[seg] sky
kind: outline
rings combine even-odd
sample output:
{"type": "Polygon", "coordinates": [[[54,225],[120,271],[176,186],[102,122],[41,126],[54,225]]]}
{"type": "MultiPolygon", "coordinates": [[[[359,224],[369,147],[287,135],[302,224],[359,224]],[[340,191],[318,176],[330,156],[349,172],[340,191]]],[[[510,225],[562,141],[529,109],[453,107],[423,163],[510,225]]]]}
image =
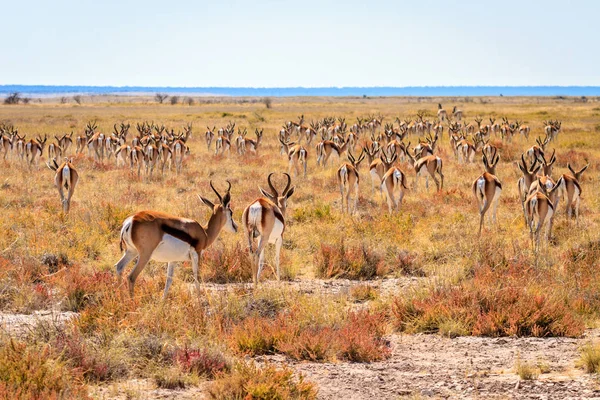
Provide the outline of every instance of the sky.
{"type": "Polygon", "coordinates": [[[16,1],[1,0],[3,36],[0,40],[0,84],[125,86],[246,87],[415,86],[510,85],[600,85],[600,22],[600,0],[540,1],[536,0],[456,1],[401,0],[343,1],[316,0],[294,1],[259,0],[249,1],[216,0],[210,1],[128,1],[48,0],[16,1]]]}

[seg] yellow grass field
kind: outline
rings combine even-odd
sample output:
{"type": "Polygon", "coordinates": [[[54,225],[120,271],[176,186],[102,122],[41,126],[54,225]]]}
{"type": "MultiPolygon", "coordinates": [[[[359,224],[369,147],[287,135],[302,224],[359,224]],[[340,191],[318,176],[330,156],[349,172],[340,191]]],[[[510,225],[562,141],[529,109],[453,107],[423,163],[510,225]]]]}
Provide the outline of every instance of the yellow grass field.
{"type": "MultiPolygon", "coordinates": [[[[356,363],[388,366],[420,332],[435,342],[456,337],[582,337],[549,364],[561,366],[551,373],[569,375],[586,390],[595,386],[576,365],[578,347],[587,341],[600,316],[600,279],[597,273],[600,254],[600,191],[598,173],[600,157],[600,102],[567,98],[275,98],[269,110],[259,99],[202,98],[193,105],[155,104],[151,98],[86,100],[80,105],[53,101],[0,107],[0,123],[12,123],[27,139],[46,134],[49,142],[64,133],[82,134],[87,121],[96,120],[101,132],[111,133],[115,123],[130,122],[129,140],[136,133],[134,124],[149,120],[180,132],[188,122],[194,125],[182,173],[156,171],[151,179],[115,165],[115,158],[96,164],[86,151],[73,157],[80,177],[68,215],[64,215],[47,161],[47,149],[38,167],[29,168],[13,155],[0,163],[0,310],[5,322],[0,355],[0,398],[22,393],[37,398],[142,398],[166,396],[228,398],[335,398],[353,393],[336,392],[310,365],[330,365],[343,371],[356,363]],[[378,192],[372,190],[367,161],[361,163],[358,214],[342,214],[336,172],[343,159],[325,168],[316,166],[315,141],[308,149],[308,177],[293,177],[296,190],[288,203],[282,258],[282,282],[277,282],[271,270],[274,252],[271,246],[259,288],[252,288],[246,236],[223,231],[199,264],[205,291],[196,293],[189,262],[177,267],[168,300],[161,301],[167,265],[151,262],[138,278],[134,300],[116,284],[114,265],[120,258],[119,233],[124,218],[140,210],[158,210],[207,223],[209,212],[196,195],[215,200],[209,180],[222,192],[230,180],[234,218],[240,225],[243,209],[261,195],[257,187],[267,188],[267,175],[275,171],[278,188],[288,167],[286,156],[280,155],[277,134],[284,123],[304,114],[307,122],[329,116],[344,117],[350,126],[360,117],[381,112],[385,122],[413,118],[420,111],[434,121],[439,101],[449,110],[456,104],[470,123],[477,117],[525,121],[532,129],[528,140],[517,134],[511,143],[503,143],[499,135],[490,140],[499,147],[501,160],[496,171],[503,185],[496,227],[488,219],[480,238],[477,233],[479,217],[471,186],[483,171],[480,152],[472,164],[458,164],[449,145],[447,125],[435,153],[444,160],[444,189],[437,193],[432,180],[427,191],[423,177],[414,190],[415,171],[406,163],[396,163],[408,175],[408,187],[400,211],[390,215],[378,192]],[[578,169],[590,163],[581,180],[582,195],[579,224],[566,219],[564,198],[558,208],[549,245],[534,254],[516,188],[521,174],[515,163],[543,132],[543,120],[562,120],[562,131],[549,148],[556,148],[555,180],[568,171],[567,162],[578,169]],[[214,143],[208,151],[204,137],[207,126],[221,128],[231,121],[253,134],[255,128],[265,129],[257,154],[238,155],[232,143],[231,154],[214,156],[214,143]],[[43,376],[30,376],[17,386],[14,376],[25,364],[41,372],[45,367],[67,378],[46,386],[43,376]],[[33,318],[35,323],[6,323],[10,315],[40,315],[50,310],[52,318],[33,318]],[[27,354],[20,363],[14,360],[15,354],[27,354]],[[59,315],[73,313],[66,321],[59,315]]],[[[378,393],[381,398],[408,396],[463,396],[462,388],[426,391],[409,379],[394,382],[406,391],[378,393]]],[[[516,357],[512,352],[502,375],[495,366],[481,383],[497,389],[513,388],[516,357]]],[[[469,385],[466,372],[457,366],[458,375],[469,385]]],[[[553,388],[559,398],[570,394],[553,388]]],[[[419,137],[408,136],[413,148],[419,137]]],[[[536,387],[524,381],[525,391],[536,387]]],[[[542,370],[539,380],[548,383],[542,370]]]]}

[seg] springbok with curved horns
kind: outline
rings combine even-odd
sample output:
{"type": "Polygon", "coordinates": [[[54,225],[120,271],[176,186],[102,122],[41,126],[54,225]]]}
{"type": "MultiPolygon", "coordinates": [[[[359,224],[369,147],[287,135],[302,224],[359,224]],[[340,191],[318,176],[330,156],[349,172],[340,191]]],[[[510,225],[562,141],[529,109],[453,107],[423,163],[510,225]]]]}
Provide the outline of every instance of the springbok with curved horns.
{"type": "Polygon", "coordinates": [[[417,190],[418,179],[420,175],[427,173],[426,178],[426,188],[428,191],[429,177],[430,175],[435,183],[438,191],[443,189],[444,176],[442,171],[443,167],[443,162],[441,158],[434,155],[430,155],[417,159],[411,156],[409,151],[407,154],[414,168],[416,174],[415,179],[414,189],[417,190]],[[440,176],[440,180],[436,179],[436,174],[440,176]]]}
{"type": "Polygon", "coordinates": [[[570,221],[573,211],[576,218],[576,222],[578,225],[579,212],[579,208],[581,197],[581,191],[580,180],[583,173],[589,166],[588,164],[577,172],[568,162],[567,166],[572,175],[567,174],[563,174],[557,183],[559,189],[560,197],[565,197],[566,207],[567,221],[570,221]]]}
{"type": "Polygon", "coordinates": [[[485,214],[491,206],[492,208],[492,215],[491,215],[493,223],[496,224],[497,218],[496,220],[498,201],[502,190],[502,184],[495,174],[496,165],[499,161],[499,157],[496,153],[490,163],[485,153],[483,156],[483,163],[485,168],[485,172],[473,182],[472,189],[473,193],[476,198],[478,205],[480,217],[479,234],[480,236],[483,227],[485,214]]]}
{"type": "Polygon", "coordinates": [[[349,150],[348,155],[348,159],[351,163],[343,163],[337,171],[337,177],[341,195],[341,205],[342,213],[344,213],[344,197],[346,200],[346,212],[351,213],[349,208],[352,189],[354,189],[355,193],[353,212],[351,212],[356,214],[359,191],[359,176],[358,169],[360,164],[364,159],[366,155],[363,150],[356,160],[349,150]]]}
{"type": "Polygon", "coordinates": [[[216,128],[216,126],[213,126],[212,130],[209,126],[207,126],[207,130],[205,134],[205,138],[207,145],[207,150],[210,150],[210,147],[215,135],[214,132],[216,128]]]}
{"type": "Polygon", "coordinates": [[[454,106],[453,109],[452,114],[455,119],[460,122],[462,119],[463,115],[463,111],[459,109],[457,109],[457,106],[454,106]]]}
{"type": "Polygon", "coordinates": [[[549,191],[536,191],[530,194],[525,201],[526,219],[527,224],[530,230],[530,235],[534,251],[537,253],[540,247],[540,232],[542,229],[544,224],[546,224],[546,231],[544,235],[546,243],[550,236],[552,225],[553,216],[555,211],[554,205],[550,199],[559,186],[560,185],[556,185],[549,191]]]}
{"type": "Polygon", "coordinates": [[[287,155],[289,163],[288,168],[288,173],[290,173],[293,169],[295,173],[294,177],[297,177],[299,174],[301,166],[304,172],[304,178],[307,174],[307,165],[308,153],[304,146],[297,144],[294,142],[284,142],[279,138],[280,143],[282,148],[287,155]]]}
{"type": "Polygon", "coordinates": [[[218,198],[218,203],[213,204],[209,199],[199,196],[200,201],[206,205],[213,211],[206,227],[201,226],[197,221],[191,219],[183,218],[156,211],[141,211],[125,219],[120,233],[120,247],[125,249],[123,256],[115,266],[119,283],[121,284],[123,271],[126,265],[136,257],[139,257],[134,268],[128,276],[129,293],[133,298],[135,281],[150,259],[168,263],[167,274],[167,279],[162,299],[166,298],[172,279],[176,262],[191,260],[196,289],[200,292],[200,287],[198,279],[198,263],[203,251],[215,241],[223,227],[234,233],[239,229],[232,216],[230,182],[224,197],[215,189],[211,180],[210,186],[218,198]]]}
{"type": "MultiPolygon", "coordinates": [[[[393,165],[397,158],[394,147],[392,154],[389,156],[383,151],[379,158],[374,159],[370,164],[369,168],[371,179],[373,193],[375,190],[375,183],[376,181],[380,189],[380,195],[383,195],[382,191],[383,189],[381,183],[384,176],[387,171],[391,169],[393,165]]],[[[367,154],[371,157],[369,151],[365,150],[367,154]]],[[[409,158],[411,156],[407,154],[409,158]]]]}
{"type": "Polygon", "coordinates": [[[382,177],[380,186],[383,191],[386,194],[389,211],[391,215],[394,209],[399,210],[404,194],[404,190],[408,189],[406,185],[406,174],[396,167],[392,166],[382,177]]]}
{"type": "Polygon", "coordinates": [[[272,183],[271,178],[274,173],[270,173],[267,179],[271,192],[266,191],[259,187],[260,192],[265,196],[257,199],[245,209],[242,216],[242,220],[248,240],[250,252],[254,258],[253,263],[253,280],[255,285],[257,285],[264,265],[264,251],[267,243],[275,244],[276,250],[276,269],[277,279],[280,280],[280,254],[285,228],[285,214],[287,206],[287,200],[291,197],[295,190],[295,186],[291,188],[291,177],[286,173],[283,174],[287,177],[287,183],[285,188],[280,194],[275,188],[272,183]],[[258,237],[258,244],[256,250],[254,250],[254,239],[258,237]]]}
{"type": "Polygon", "coordinates": [[[527,199],[529,190],[532,184],[536,180],[537,172],[542,168],[538,163],[538,158],[534,159],[534,161],[531,166],[527,166],[524,155],[522,154],[520,162],[517,163],[518,168],[520,169],[523,175],[517,182],[519,195],[522,205],[525,220],[526,224],[528,220],[527,217],[526,205],[525,203],[527,199]]]}
{"type": "Polygon", "coordinates": [[[72,135],[73,137],[73,133],[72,131],[69,135],[65,134],[59,138],[60,137],[54,136],[57,141],[58,147],[60,147],[65,155],[66,155],[68,150],[72,144],[73,142],[72,135]]]}
{"type": "Polygon", "coordinates": [[[60,165],[57,164],[56,158],[53,158],[51,162],[47,162],[46,165],[52,170],[56,172],[54,180],[55,186],[58,190],[63,208],[63,212],[66,214],[69,212],[71,199],[74,193],[75,188],[78,182],[79,176],[72,163],[74,158],[65,158],[63,163],[60,165]],[[67,196],[64,195],[64,189],[67,189],[67,196]]]}

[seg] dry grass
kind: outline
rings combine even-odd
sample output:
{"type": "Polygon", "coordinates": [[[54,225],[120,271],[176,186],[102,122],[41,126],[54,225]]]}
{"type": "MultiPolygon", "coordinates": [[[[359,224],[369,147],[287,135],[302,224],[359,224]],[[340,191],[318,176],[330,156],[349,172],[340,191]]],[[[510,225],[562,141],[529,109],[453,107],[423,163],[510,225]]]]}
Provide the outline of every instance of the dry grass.
{"type": "MultiPolygon", "coordinates": [[[[457,165],[444,135],[438,153],[444,160],[445,187],[441,193],[427,192],[422,181],[418,190],[407,190],[400,213],[389,215],[377,192],[373,193],[366,167],[362,166],[358,215],[351,217],[338,213],[340,197],[334,168],[316,168],[314,146],[309,147],[308,178],[295,178],[296,191],[289,202],[282,256],[282,275],[288,279],[345,278],[362,280],[386,277],[419,277],[419,283],[413,289],[379,297],[369,286],[355,286],[350,294],[302,293],[284,284],[267,283],[255,291],[238,285],[252,281],[245,237],[224,233],[203,256],[201,275],[211,286],[207,297],[190,290],[192,278],[188,262],[177,267],[169,299],[160,301],[167,268],[152,261],[139,278],[133,301],[117,286],[113,266],[120,256],[118,236],[123,219],[138,210],[155,209],[206,222],[207,212],[195,195],[213,196],[208,184],[211,179],[221,188],[227,178],[232,184],[234,217],[239,223],[243,209],[259,195],[258,186],[265,186],[268,172],[286,172],[287,162],[280,154],[276,135],[282,123],[303,113],[309,120],[335,115],[353,122],[357,117],[380,111],[387,122],[415,115],[421,108],[433,116],[439,99],[278,99],[275,107],[266,108],[262,102],[236,99],[199,99],[194,103],[157,105],[152,99],[83,99],[82,104],[47,102],[0,107],[0,122],[11,122],[30,138],[39,134],[80,133],[87,120],[97,119],[101,131],[110,132],[114,122],[156,121],[177,130],[192,121],[195,129],[182,175],[173,172],[140,179],[126,168],[116,167],[114,162],[95,163],[84,153],[73,160],[81,176],[68,217],[63,216],[50,171],[41,166],[31,170],[16,160],[0,161],[4,171],[0,189],[0,311],[25,313],[54,307],[81,313],[62,331],[39,334],[25,352],[46,348],[66,376],[74,376],[79,385],[38,389],[86,394],[83,384],[133,377],[151,378],[160,387],[179,387],[219,376],[212,395],[219,398],[314,397],[317,389],[287,371],[236,364],[243,354],[283,353],[292,359],[370,361],[387,358],[390,350],[384,336],[393,328],[407,332],[435,332],[452,337],[460,335],[577,336],[597,322],[600,311],[600,278],[596,272],[600,263],[598,162],[600,158],[600,137],[597,132],[598,104],[536,98],[488,99],[461,104],[463,99],[441,99],[462,108],[470,122],[477,115],[522,120],[533,128],[530,141],[519,138],[502,146],[498,176],[503,184],[498,227],[486,225],[481,239],[476,234],[478,219],[470,185],[482,172],[481,164],[457,165]],[[566,164],[592,164],[584,176],[580,224],[567,223],[563,201],[555,218],[552,242],[538,258],[533,254],[522,216],[515,183],[519,174],[514,162],[542,131],[542,119],[562,119],[564,128],[556,144],[555,178],[567,171],[566,164]],[[250,130],[261,126],[266,131],[258,154],[215,156],[207,150],[202,135],[207,125],[220,127],[231,121],[250,130]],[[350,311],[362,300],[360,313],[350,311]]],[[[273,250],[269,247],[262,279],[272,281],[273,250]]],[[[412,188],[415,173],[400,162],[412,188]]],[[[13,381],[5,380],[1,390],[14,390],[13,381]]]]}

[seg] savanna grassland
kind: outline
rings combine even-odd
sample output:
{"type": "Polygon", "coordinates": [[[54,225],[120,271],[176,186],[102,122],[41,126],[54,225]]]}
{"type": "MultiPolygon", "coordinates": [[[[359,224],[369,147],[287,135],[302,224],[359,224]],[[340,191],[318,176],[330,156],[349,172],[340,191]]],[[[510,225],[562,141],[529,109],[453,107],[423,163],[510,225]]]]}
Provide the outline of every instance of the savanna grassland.
{"type": "Polygon", "coordinates": [[[114,123],[152,121],[180,131],[188,123],[194,124],[183,172],[138,178],[128,167],[116,167],[115,159],[96,164],[86,151],[73,157],[80,178],[69,214],[64,216],[53,180],[53,174],[45,165],[47,151],[38,167],[29,168],[14,157],[0,162],[0,308],[5,326],[0,346],[0,398],[146,398],[154,396],[207,397],[208,398],[363,398],[382,386],[376,397],[397,398],[399,396],[484,396],[505,393],[523,378],[524,393],[535,394],[538,389],[558,396],[586,397],[596,386],[584,373],[600,369],[600,351],[592,342],[600,315],[600,189],[597,174],[600,159],[600,102],[567,98],[457,98],[456,99],[374,98],[306,98],[274,99],[272,107],[248,99],[203,99],[193,105],[155,104],[151,99],[84,101],[81,105],[48,101],[38,104],[0,106],[0,122],[13,124],[28,138],[74,132],[77,136],[91,119],[97,121],[100,131],[111,133],[114,123]],[[270,247],[259,287],[253,289],[246,237],[224,231],[201,258],[202,293],[196,293],[189,263],[178,266],[167,301],[161,301],[167,265],[150,262],[136,283],[136,296],[131,300],[124,288],[117,287],[114,265],[120,259],[119,232],[124,218],[140,210],[159,210],[206,223],[210,211],[197,198],[198,194],[214,200],[210,179],[221,192],[230,180],[234,218],[239,224],[244,207],[260,196],[258,186],[267,187],[267,174],[277,172],[276,185],[284,185],[281,173],[287,171],[287,158],[280,154],[277,134],[284,122],[304,114],[307,122],[328,116],[345,117],[350,126],[358,117],[381,113],[385,122],[413,118],[424,110],[427,118],[434,120],[438,102],[463,109],[466,122],[480,117],[518,119],[532,127],[529,141],[517,134],[511,143],[503,143],[499,136],[490,140],[501,149],[497,175],[503,185],[496,226],[487,221],[481,237],[477,234],[479,216],[471,185],[483,172],[480,153],[472,164],[458,164],[449,146],[447,127],[435,153],[444,160],[444,189],[437,193],[431,180],[428,191],[422,177],[415,191],[414,172],[406,163],[396,163],[407,174],[409,187],[399,212],[390,215],[378,192],[373,192],[365,161],[358,172],[361,174],[358,211],[354,216],[342,214],[335,171],[341,162],[317,168],[314,144],[308,147],[308,176],[292,178],[297,187],[288,204],[282,254],[282,282],[277,282],[271,268],[274,250],[270,247]],[[543,135],[543,120],[556,119],[563,121],[558,139],[549,146],[556,149],[555,179],[568,172],[567,163],[578,169],[589,163],[589,169],[583,174],[579,225],[566,219],[564,200],[560,203],[549,244],[535,255],[526,229],[516,184],[520,175],[516,160],[543,135]],[[264,128],[264,135],[257,154],[214,154],[203,138],[207,126],[220,128],[231,121],[247,129],[264,128]],[[512,349],[498,355],[503,360],[502,366],[482,358],[480,366],[464,356],[465,346],[479,355],[512,349]],[[453,362],[424,357],[434,344],[447,360],[454,360],[452,378],[436,375],[434,369],[443,368],[453,362]],[[379,371],[379,380],[366,380],[360,371],[379,371]],[[567,337],[567,343],[532,338],[567,337]],[[436,382],[456,380],[459,384],[435,386],[436,382]],[[541,387],[526,382],[537,379],[541,387]],[[537,358],[527,359],[530,349],[537,358]]]}

